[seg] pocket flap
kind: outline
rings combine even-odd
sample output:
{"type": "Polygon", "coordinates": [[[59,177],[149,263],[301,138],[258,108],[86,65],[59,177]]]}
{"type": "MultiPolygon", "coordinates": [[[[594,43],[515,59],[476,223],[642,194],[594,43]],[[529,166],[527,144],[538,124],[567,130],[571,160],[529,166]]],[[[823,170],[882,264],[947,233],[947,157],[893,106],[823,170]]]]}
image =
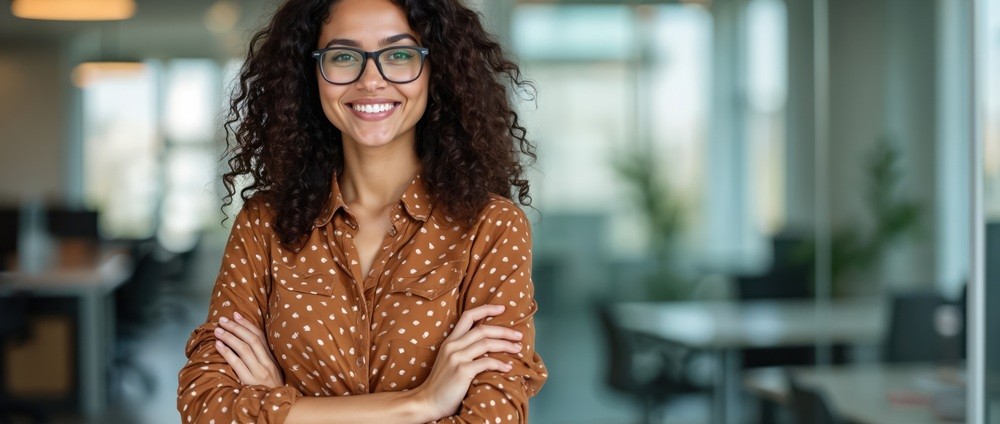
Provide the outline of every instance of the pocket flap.
{"type": "Polygon", "coordinates": [[[430,300],[450,291],[460,284],[462,279],[462,260],[453,260],[422,272],[414,271],[412,276],[393,276],[390,285],[390,291],[410,294],[419,296],[430,300]]]}
{"type": "Polygon", "coordinates": [[[334,276],[327,273],[313,271],[311,272],[289,268],[280,264],[274,270],[273,278],[276,283],[287,290],[316,295],[332,295],[333,290],[332,285],[334,276]]]}

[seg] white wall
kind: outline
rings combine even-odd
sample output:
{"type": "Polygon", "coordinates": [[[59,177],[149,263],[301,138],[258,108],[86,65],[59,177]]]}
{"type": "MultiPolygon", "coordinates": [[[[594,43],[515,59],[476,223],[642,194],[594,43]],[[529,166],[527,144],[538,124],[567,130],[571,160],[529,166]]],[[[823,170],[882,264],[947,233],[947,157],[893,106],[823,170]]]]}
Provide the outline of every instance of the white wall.
{"type": "Polygon", "coordinates": [[[66,171],[70,98],[69,82],[62,72],[63,67],[59,45],[49,42],[18,43],[9,41],[0,45],[0,199],[17,200],[33,196],[61,198],[65,195],[65,175],[66,171]]]}

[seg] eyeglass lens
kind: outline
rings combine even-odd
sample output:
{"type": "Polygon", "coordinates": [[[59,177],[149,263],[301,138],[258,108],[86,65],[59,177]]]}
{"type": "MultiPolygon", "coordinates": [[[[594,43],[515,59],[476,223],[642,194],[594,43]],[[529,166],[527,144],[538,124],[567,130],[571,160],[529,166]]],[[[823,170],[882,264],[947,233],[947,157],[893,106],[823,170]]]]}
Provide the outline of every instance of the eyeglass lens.
{"type": "MultiPolygon", "coordinates": [[[[422,63],[420,52],[413,48],[401,47],[382,51],[376,58],[384,78],[388,81],[396,83],[403,83],[415,80],[420,74],[422,63]]],[[[321,70],[325,78],[332,83],[349,83],[355,81],[361,75],[364,65],[364,54],[350,49],[331,49],[323,52],[320,58],[321,70]]]]}

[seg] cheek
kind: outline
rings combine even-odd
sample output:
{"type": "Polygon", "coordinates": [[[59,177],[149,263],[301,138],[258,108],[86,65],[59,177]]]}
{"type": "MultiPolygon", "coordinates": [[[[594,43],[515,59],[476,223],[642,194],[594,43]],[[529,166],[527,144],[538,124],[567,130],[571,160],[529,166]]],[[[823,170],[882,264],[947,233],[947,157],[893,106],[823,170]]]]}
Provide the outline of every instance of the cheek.
{"type": "Polygon", "coordinates": [[[413,103],[415,111],[419,112],[419,116],[422,117],[426,109],[429,97],[429,89],[428,82],[426,77],[420,77],[422,78],[414,83],[418,82],[421,84],[415,84],[411,87],[407,87],[410,89],[406,94],[407,98],[413,103]]]}
{"type": "Polygon", "coordinates": [[[341,120],[337,110],[340,103],[339,100],[342,94],[336,88],[322,82],[320,82],[319,93],[320,103],[324,114],[331,123],[340,128],[340,122],[341,120]]]}

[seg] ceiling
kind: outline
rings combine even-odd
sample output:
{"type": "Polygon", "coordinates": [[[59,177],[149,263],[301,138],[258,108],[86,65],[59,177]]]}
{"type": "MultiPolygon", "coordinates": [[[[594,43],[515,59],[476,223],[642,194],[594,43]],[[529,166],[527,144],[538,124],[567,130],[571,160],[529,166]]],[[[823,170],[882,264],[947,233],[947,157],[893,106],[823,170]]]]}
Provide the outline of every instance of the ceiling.
{"type": "Polygon", "coordinates": [[[238,5],[239,17],[233,29],[220,33],[210,31],[205,24],[205,13],[216,1],[208,0],[136,0],[136,13],[134,17],[124,21],[110,22],[71,22],[30,20],[14,17],[11,13],[11,0],[0,0],[0,46],[15,44],[44,45],[71,49],[82,55],[113,48],[116,54],[135,57],[218,57],[242,55],[245,43],[251,31],[259,26],[274,9],[280,0],[228,0],[238,5]]]}

